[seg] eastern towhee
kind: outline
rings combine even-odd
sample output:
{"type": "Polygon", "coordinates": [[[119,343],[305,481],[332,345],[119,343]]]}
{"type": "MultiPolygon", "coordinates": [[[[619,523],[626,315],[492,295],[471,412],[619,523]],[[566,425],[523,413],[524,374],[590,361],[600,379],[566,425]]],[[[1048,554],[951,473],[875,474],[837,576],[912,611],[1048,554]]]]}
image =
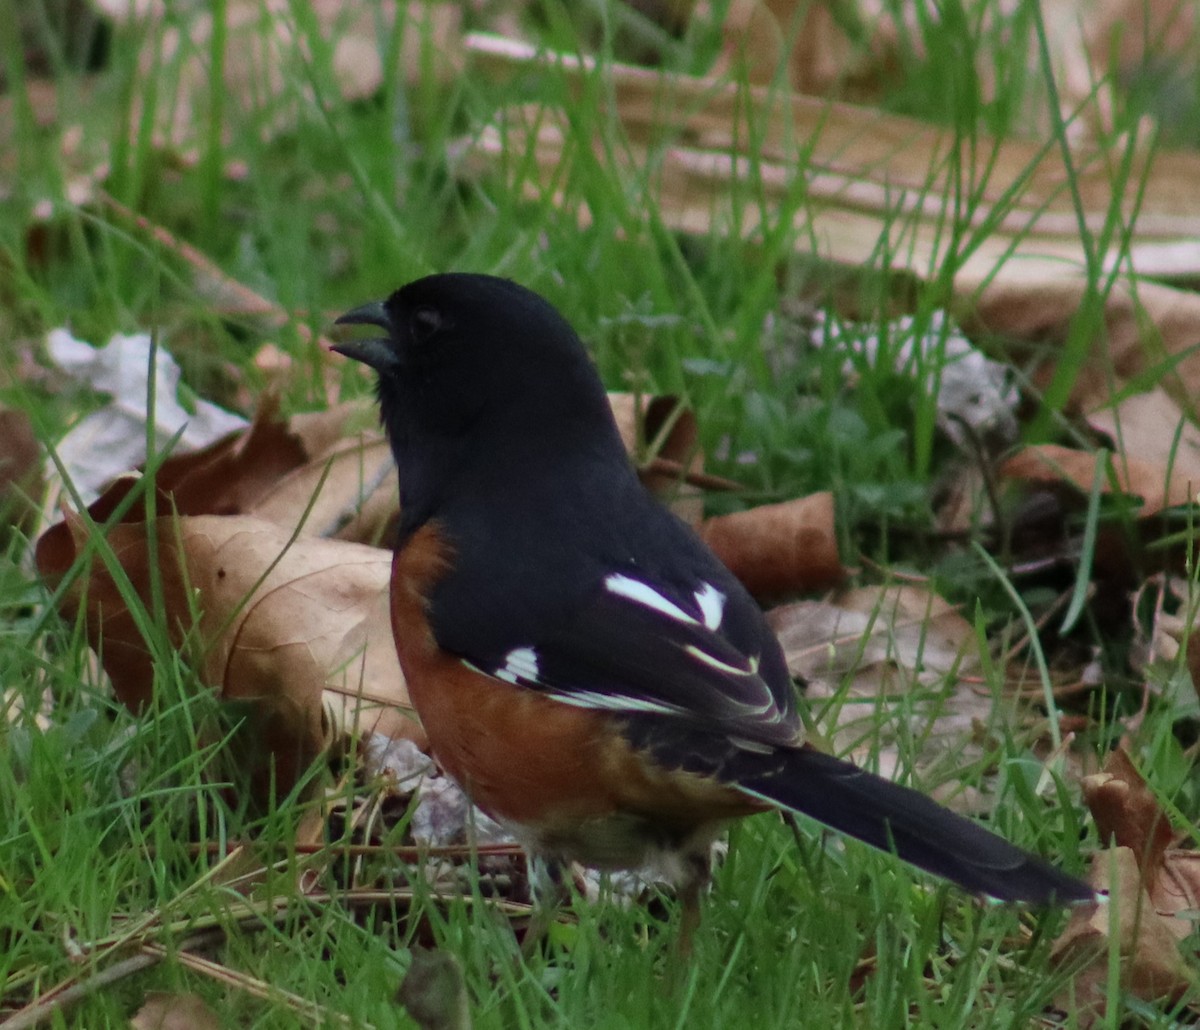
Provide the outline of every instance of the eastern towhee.
{"type": "Polygon", "coordinates": [[[425,277],[339,318],[337,323],[377,325],[385,335],[341,344],[333,349],[376,370],[382,418],[400,473],[401,509],[391,585],[393,635],[410,696],[430,739],[435,758],[481,808],[508,827],[534,857],[607,869],[655,868],[679,885],[688,934],[709,876],[711,844],[729,820],[775,807],[803,814],[983,896],[1038,904],[1092,900],[1093,889],[931,799],[806,745],[786,661],[756,602],[692,531],[645,492],[626,454],[601,382],[577,334],[547,301],[509,280],[471,273],[425,277]]]}

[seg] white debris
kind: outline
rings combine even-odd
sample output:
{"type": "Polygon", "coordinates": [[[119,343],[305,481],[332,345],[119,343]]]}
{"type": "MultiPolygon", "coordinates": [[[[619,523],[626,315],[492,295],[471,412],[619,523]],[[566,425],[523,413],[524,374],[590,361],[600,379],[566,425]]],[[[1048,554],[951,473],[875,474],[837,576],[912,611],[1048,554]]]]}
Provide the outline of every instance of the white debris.
{"type": "MultiPolygon", "coordinates": [[[[69,477],[87,503],[94,499],[106,483],[146,462],[146,454],[151,338],[149,334],[114,335],[104,347],[95,348],[73,336],[68,330],[60,328],[50,331],[46,342],[51,359],[71,377],[110,398],[108,403],[72,427],[56,446],[69,477]]],[[[179,451],[196,450],[248,425],[243,418],[198,398],[189,412],[179,400],[180,370],[169,353],[161,346],[155,354],[154,441],[161,447],[183,430],[176,445],[179,451]]]]}
{"type": "MultiPolygon", "coordinates": [[[[936,391],[937,426],[959,447],[971,449],[968,433],[999,448],[1016,441],[1019,429],[1015,412],[1020,397],[1007,366],[986,358],[940,309],[929,316],[919,336],[917,319],[906,315],[888,324],[883,333],[868,330],[865,326],[832,319],[824,311],[815,311],[815,324],[810,331],[810,342],[819,348],[832,346],[851,351],[873,366],[885,355],[891,360],[893,372],[909,376],[922,385],[927,394],[936,391]]],[[[855,360],[848,359],[845,368],[852,374],[855,360]]]]}

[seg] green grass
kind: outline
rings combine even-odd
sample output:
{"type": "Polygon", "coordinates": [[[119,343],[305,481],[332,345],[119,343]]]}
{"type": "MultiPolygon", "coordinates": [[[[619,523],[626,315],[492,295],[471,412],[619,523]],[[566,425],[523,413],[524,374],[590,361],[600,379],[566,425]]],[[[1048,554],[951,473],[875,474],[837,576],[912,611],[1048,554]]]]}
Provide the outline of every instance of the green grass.
{"type": "MultiPolygon", "coordinates": [[[[498,176],[460,183],[446,161],[450,141],[518,98],[563,102],[565,86],[554,75],[497,86],[475,72],[407,88],[394,64],[401,40],[384,32],[378,46],[392,60],[379,97],[344,103],[304,2],[284,14],[307,46],[293,54],[281,102],[296,114],[286,131],[269,131],[278,110],[219,92],[197,111],[198,162],[181,168],[151,144],[151,115],[171,102],[180,67],[169,59],[151,80],[138,72],[139,28],[117,33],[90,87],[65,54],[52,61],[64,122],[80,125],[79,166],[108,157],[110,195],[200,250],[227,274],[290,311],[295,321],[276,330],[249,316],[222,317],[180,256],[99,205],[72,206],[57,131],[39,127],[22,105],[23,48],[0,29],[14,107],[15,174],[0,213],[0,331],[22,347],[0,346],[0,401],[29,410],[48,444],[96,400],[17,373],[24,343],[65,322],[91,341],[152,326],[185,368],[191,388],[228,402],[239,383],[256,394],[265,384],[249,359],[271,339],[296,361],[282,398],[288,412],[323,406],[325,357],[301,330],[326,331],[330,315],[435,269],[506,274],[546,294],[581,331],[610,387],[683,393],[700,415],[710,468],[746,483],[745,495],[713,498],[714,510],[834,489],[847,564],[861,556],[930,574],[993,638],[1021,632],[1021,611],[975,552],[945,553],[929,534],[933,491],[944,464],[927,399],[892,374],[864,367],[850,384],[838,355],[807,354],[780,372],[764,357],[763,320],[778,311],[784,282],[810,296],[855,295],[858,322],[882,317],[899,291],[886,266],[837,273],[798,256],[790,227],[749,239],[681,239],[666,231],[640,191],[584,152],[594,127],[610,123],[602,72],[572,109],[575,154],[563,209],[523,198],[498,176]],[[54,218],[35,225],[33,204],[52,199],[54,218]],[[582,229],[573,209],[586,201],[593,221],[582,229]],[[232,159],[247,169],[237,180],[221,174],[232,159]]],[[[202,689],[146,613],[160,661],[153,709],[133,718],[98,685],[80,627],[58,621],[26,558],[28,540],[11,527],[0,564],[0,665],[6,718],[0,721],[0,985],[22,1000],[137,953],[129,943],[94,969],[70,945],[144,938],[167,948],[167,959],[90,993],[54,1017],[60,1026],[122,1025],[150,990],[200,992],[227,1025],[295,1026],[293,1003],[212,981],[169,954],[197,933],[224,930],[217,961],[359,1024],[396,1025],[394,994],[418,937],[460,957],[478,1027],[856,1026],[1009,1027],[1033,1024],[1063,985],[1047,954],[1066,916],[981,907],[865,848],[810,836],[798,844],[778,818],[762,815],[735,828],[691,959],[682,966],[673,950],[673,904],[665,919],[617,902],[572,905],[577,924],[557,927],[549,953],[520,964],[506,918],[480,896],[452,901],[418,889],[412,900],[366,909],[337,900],[306,901],[296,893],[296,869],[311,862],[322,887],[337,889],[330,867],[288,849],[311,804],[287,799],[266,813],[243,804],[230,715],[202,689]],[[282,865],[276,875],[239,893],[205,848],[252,834],[282,865]],[[246,923],[247,910],[281,896],[290,902],[264,923],[246,923]]],[[[927,59],[906,51],[889,105],[973,133],[1013,131],[1048,92],[1045,78],[1006,62],[991,30],[953,2],[916,19],[927,59]],[[978,52],[992,53],[1001,87],[987,102],[968,71],[978,52]]],[[[1031,795],[1032,757],[1010,741],[999,747],[999,828],[1015,841],[1082,870],[1080,803],[1070,784],[1057,808],[1031,795]]],[[[1199,799],[1188,747],[1197,714],[1166,701],[1152,705],[1138,738],[1139,755],[1167,799],[1194,820],[1199,799]]],[[[640,28],[597,2],[576,20],[547,2],[530,23],[546,42],[573,50],[582,36],[616,57],[640,28]]],[[[1084,746],[1103,752],[1137,703],[1115,685],[1095,700],[1098,728],[1084,746]]],[[[710,26],[666,48],[676,67],[701,69],[718,45],[710,26]]],[[[1097,271],[1064,366],[1077,367],[1107,285],[1097,271]]],[[[1109,1024],[1169,1025],[1168,1015],[1116,996],[1109,1024]]],[[[1066,372],[1033,422],[1040,437],[1062,432],[1066,372]]],[[[1103,651],[1115,684],[1124,677],[1122,643],[1089,637],[1086,611],[1078,633],[1103,651]]],[[[950,266],[911,305],[926,315],[945,302],[950,266]]],[[[1037,42],[1036,4],[1020,3],[1013,31],[1037,42]]],[[[1133,124],[1153,90],[1133,90],[1118,130],[1133,124]]],[[[1054,598],[1017,584],[1035,619],[1054,598]]],[[[219,32],[201,50],[214,68],[227,59],[219,32]]],[[[348,390],[366,386],[346,367],[348,390]]]]}

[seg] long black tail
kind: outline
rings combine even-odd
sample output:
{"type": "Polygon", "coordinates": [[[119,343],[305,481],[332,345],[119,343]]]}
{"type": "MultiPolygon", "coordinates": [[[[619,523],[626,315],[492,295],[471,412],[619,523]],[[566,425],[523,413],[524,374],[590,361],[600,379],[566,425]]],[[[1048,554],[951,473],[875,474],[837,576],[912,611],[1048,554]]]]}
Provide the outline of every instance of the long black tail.
{"type": "Polygon", "coordinates": [[[884,851],[893,852],[916,867],[952,881],[968,891],[1004,901],[1017,901],[1040,905],[1094,900],[1096,892],[1083,882],[1059,870],[964,817],[946,809],[924,795],[807,747],[769,756],[744,753],[739,756],[737,780],[745,791],[806,816],[884,851]]]}

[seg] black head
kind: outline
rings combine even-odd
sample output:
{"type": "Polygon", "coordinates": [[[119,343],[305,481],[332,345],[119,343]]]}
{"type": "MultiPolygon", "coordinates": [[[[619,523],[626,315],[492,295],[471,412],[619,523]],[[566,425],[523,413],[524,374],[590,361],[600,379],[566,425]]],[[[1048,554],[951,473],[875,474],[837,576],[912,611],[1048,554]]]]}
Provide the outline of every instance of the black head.
{"type": "Polygon", "coordinates": [[[429,276],[400,288],[385,301],[365,305],[339,318],[336,323],[379,326],[387,335],[338,344],[334,350],[370,366],[377,372],[382,419],[397,456],[406,503],[414,489],[428,494],[468,464],[476,477],[484,466],[526,475],[578,459],[581,452],[627,462],[602,384],[578,335],[545,299],[509,280],[483,275],[458,273],[429,276]]]}

